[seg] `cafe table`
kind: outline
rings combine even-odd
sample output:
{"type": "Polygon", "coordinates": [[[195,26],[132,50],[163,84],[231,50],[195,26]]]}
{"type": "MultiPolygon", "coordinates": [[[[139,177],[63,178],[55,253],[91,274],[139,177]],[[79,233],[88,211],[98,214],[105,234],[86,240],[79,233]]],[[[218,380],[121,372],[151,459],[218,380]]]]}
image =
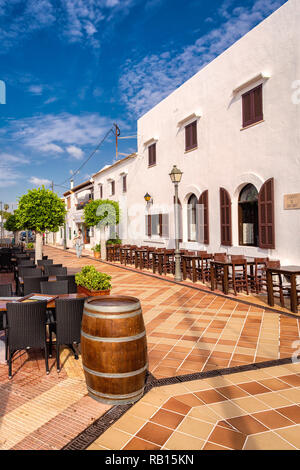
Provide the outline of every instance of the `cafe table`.
{"type": "MultiPolygon", "coordinates": [[[[51,297],[55,297],[55,299],[51,300],[47,303],[47,309],[51,309],[55,308],[55,301],[57,298],[62,299],[73,299],[84,298],[88,297],[84,294],[80,293],[75,293],[71,294],[62,294],[54,296],[52,294],[51,297]]],[[[6,311],[6,307],[7,303],[18,302],[25,297],[0,297],[0,311],[4,312],[6,311]]],[[[29,295],[38,295],[43,296],[43,294],[35,294],[33,293],[29,295]]],[[[46,293],[45,296],[49,296],[46,293]]],[[[31,296],[26,296],[27,298],[31,296]]]]}
{"type": "MultiPolygon", "coordinates": [[[[219,261],[211,260],[210,265],[211,288],[211,291],[214,291],[215,289],[216,269],[221,268],[223,271],[223,291],[225,295],[228,295],[229,291],[229,270],[230,266],[232,268],[233,264],[231,260],[223,261],[219,261]]],[[[250,266],[250,275],[253,276],[253,267],[255,264],[255,260],[252,258],[246,258],[247,262],[247,266],[250,266]]],[[[236,266],[243,266],[237,262],[236,262],[235,263],[236,266]]]]}
{"type": "Polygon", "coordinates": [[[268,299],[268,303],[270,306],[274,306],[274,293],[273,278],[273,274],[283,275],[289,278],[290,282],[290,288],[283,287],[290,292],[290,310],[294,313],[298,313],[297,291],[296,277],[300,275],[300,266],[283,266],[278,268],[268,267],[266,270],[267,285],[268,299]]]}

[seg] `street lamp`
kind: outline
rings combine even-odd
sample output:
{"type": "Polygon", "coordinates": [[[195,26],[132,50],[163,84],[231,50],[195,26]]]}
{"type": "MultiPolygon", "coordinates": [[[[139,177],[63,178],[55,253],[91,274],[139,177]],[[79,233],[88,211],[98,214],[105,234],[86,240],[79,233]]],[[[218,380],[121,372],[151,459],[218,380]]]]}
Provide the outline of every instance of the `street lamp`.
{"type": "Polygon", "coordinates": [[[182,276],[180,263],[181,259],[179,247],[179,214],[178,209],[179,211],[178,188],[178,184],[180,183],[183,173],[174,165],[172,170],[169,175],[171,180],[175,187],[175,203],[174,207],[175,223],[175,281],[182,281],[182,276]]]}

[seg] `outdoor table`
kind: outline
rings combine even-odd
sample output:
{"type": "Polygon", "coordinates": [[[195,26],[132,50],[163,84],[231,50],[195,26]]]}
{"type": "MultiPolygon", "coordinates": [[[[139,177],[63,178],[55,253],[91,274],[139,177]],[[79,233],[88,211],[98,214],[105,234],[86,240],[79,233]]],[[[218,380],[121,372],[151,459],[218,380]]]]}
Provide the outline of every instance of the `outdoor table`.
{"type": "MultiPolygon", "coordinates": [[[[193,255],[183,254],[185,255],[181,255],[182,260],[183,280],[186,280],[187,276],[187,262],[190,261],[192,265],[192,282],[196,283],[197,279],[196,262],[197,261],[202,261],[202,259],[209,259],[211,258],[211,254],[193,255]]],[[[203,277],[201,273],[201,277],[203,281],[203,277]]]]}
{"type": "Polygon", "coordinates": [[[138,248],[134,250],[135,268],[137,269],[138,267],[142,270],[144,266],[144,255],[148,253],[148,250],[144,248],[138,248]]]}
{"type": "MultiPolygon", "coordinates": [[[[64,299],[71,299],[84,298],[88,297],[84,294],[78,293],[74,293],[72,294],[62,294],[54,296],[57,298],[64,299]]],[[[0,298],[0,311],[5,312],[7,303],[15,302],[23,298],[24,297],[10,297],[11,300],[7,300],[9,298],[5,298],[6,300],[4,300],[0,298]]],[[[56,299],[52,300],[47,303],[47,309],[51,309],[55,308],[55,301],[56,299]]],[[[34,293],[30,294],[34,296],[34,293]]],[[[42,294],[36,294],[39,295],[44,295],[42,294]]]]}
{"type": "MultiPolygon", "coordinates": [[[[228,295],[229,289],[229,281],[228,283],[229,275],[229,268],[233,266],[233,265],[232,261],[219,261],[211,260],[210,264],[211,284],[211,290],[214,291],[215,289],[215,271],[218,267],[222,268],[224,273],[223,280],[223,291],[225,295],[228,295]]],[[[247,265],[250,266],[251,276],[253,276],[253,267],[255,264],[255,262],[253,258],[249,258],[251,259],[247,259],[247,265]]],[[[243,265],[241,264],[236,262],[235,265],[239,266],[243,265]]]]}
{"type": "Polygon", "coordinates": [[[298,313],[297,304],[297,293],[296,280],[296,276],[300,275],[300,266],[284,266],[282,267],[275,268],[269,267],[266,269],[267,285],[268,299],[268,303],[270,306],[274,306],[274,295],[273,278],[272,274],[281,274],[290,277],[290,310],[294,313],[298,313]]]}
{"type": "MultiPolygon", "coordinates": [[[[51,282],[56,281],[56,276],[54,275],[50,276],[48,276],[48,281],[51,282]]],[[[19,276],[18,279],[19,284],[22,285],[24,284],[24,280],[23,277],[19,276]]],[[[41,277],[43,277],[42,275],[41,277]]],[[[45,277],[47,277],[46,275],[45,277]]],[[[41,282],[43,282],[42,280],[41,282]]],[[[45,282],[47,282],[46,280],[45,282]]]]}

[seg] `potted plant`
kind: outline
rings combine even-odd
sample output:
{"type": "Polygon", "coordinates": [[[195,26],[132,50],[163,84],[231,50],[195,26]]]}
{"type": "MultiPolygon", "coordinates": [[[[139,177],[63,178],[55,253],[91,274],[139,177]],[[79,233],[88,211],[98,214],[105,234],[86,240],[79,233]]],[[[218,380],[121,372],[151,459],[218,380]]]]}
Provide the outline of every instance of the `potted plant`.
{"type": "Polygon", "coordinates": [[[94,266],[84,266],[80,272],[75,275],[75,281],[77,285],[77,292],[85,294],[89,296],[110,295],[111,286],[111,276],[104,273],[99,272],[94,266]]]}
{"type": "Polygon", "coordinates": [[[109,246],[118,245],[119,245],[123,242],[120,241],[122,240],[118,238],[118,237],[116,238],[115,238],[107,240],[106,244],[109,246]]]}
{"type": "Polygon", "coordinates": [[[100,244],[96,244],[92,249],[92,250],[94,253],[94,257],[96,258],[100,258],[101,246],[100,244]]]}
{"type": "Polygon", "coordinates": [[[28,250],[33,250],[34,248],[34,244],[30,242],[31,243],[27,243],[26,248],[28,250]]]}

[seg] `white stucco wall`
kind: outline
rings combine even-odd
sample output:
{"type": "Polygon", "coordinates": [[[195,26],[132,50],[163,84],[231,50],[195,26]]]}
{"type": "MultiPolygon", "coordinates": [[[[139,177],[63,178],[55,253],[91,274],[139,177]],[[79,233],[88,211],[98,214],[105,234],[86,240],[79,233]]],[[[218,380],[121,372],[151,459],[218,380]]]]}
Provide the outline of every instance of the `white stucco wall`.
{"type": "MultiPolygon", "coordinates": [[[[222,251],[269,256],[274,259],[280,258],[283,263],[300,263],[300,210],[283,210],[283,194],[300,193],[300,139],[299,132],[300,104],[293,104],[293,83],[300,78],[299,54],[300,34],[300,0],[289,0],[287,3],[142,117],[138,120],[138,156],[135,161],[133,175],[129,175],[129,180],[135,181],[128,192],[128,208],[134,207],[137,203],[145,205],[143,198],[146,191],[152,196],[155,205],[172,205],[174,191],[169,175],[174,163],[184,172],[179,188],[179,196],[183,205],[189,194],[195,193],[198,198],[204,190],[209,189],[209,208],[210,246],[187,242],[186,217],[186,208],[183,207],[183,245],[190,248],[205,248],[209,251],[222,251]],[[275,184],[275,226],[276,250],[266,250],[238,245],[238,197],[240,189],[247,183],[253,183],[259,191],[262,184],[272,176],[275,184]],[[242,131],[242,102],[241,95],[263,82],[263,95],[264,121],[242,131]],[[232,247],[220,247],[220,222],[219,187],[227,188],[232,200],[232,247]],[[178,122],[190,115],[200,111],[201,115],[197,122],[198,148],[185,154],[184,127],[178,128],[178,122]],[[157,165],[148,169],[148,150],[144,143],[156,137],[157,165]],[[261,79],[234,95],[232,90],[260,73],[269,73],[270,79],[261,79]]],[[[173,212],[170,208],[170,225],[171,239],[174,234],[173,212]]],[[[144,213],[139,214],[139,224],[135,219],[134,224],[145,227],[144,213]]],[[[144,243],[148,238],[144,236],[137,241],[144,243]]],[[[166,245],[171,245],[168,240],[158,240],[166,245]]],[[[128,241],[137,242],[131,237],[128,241]]]]}

